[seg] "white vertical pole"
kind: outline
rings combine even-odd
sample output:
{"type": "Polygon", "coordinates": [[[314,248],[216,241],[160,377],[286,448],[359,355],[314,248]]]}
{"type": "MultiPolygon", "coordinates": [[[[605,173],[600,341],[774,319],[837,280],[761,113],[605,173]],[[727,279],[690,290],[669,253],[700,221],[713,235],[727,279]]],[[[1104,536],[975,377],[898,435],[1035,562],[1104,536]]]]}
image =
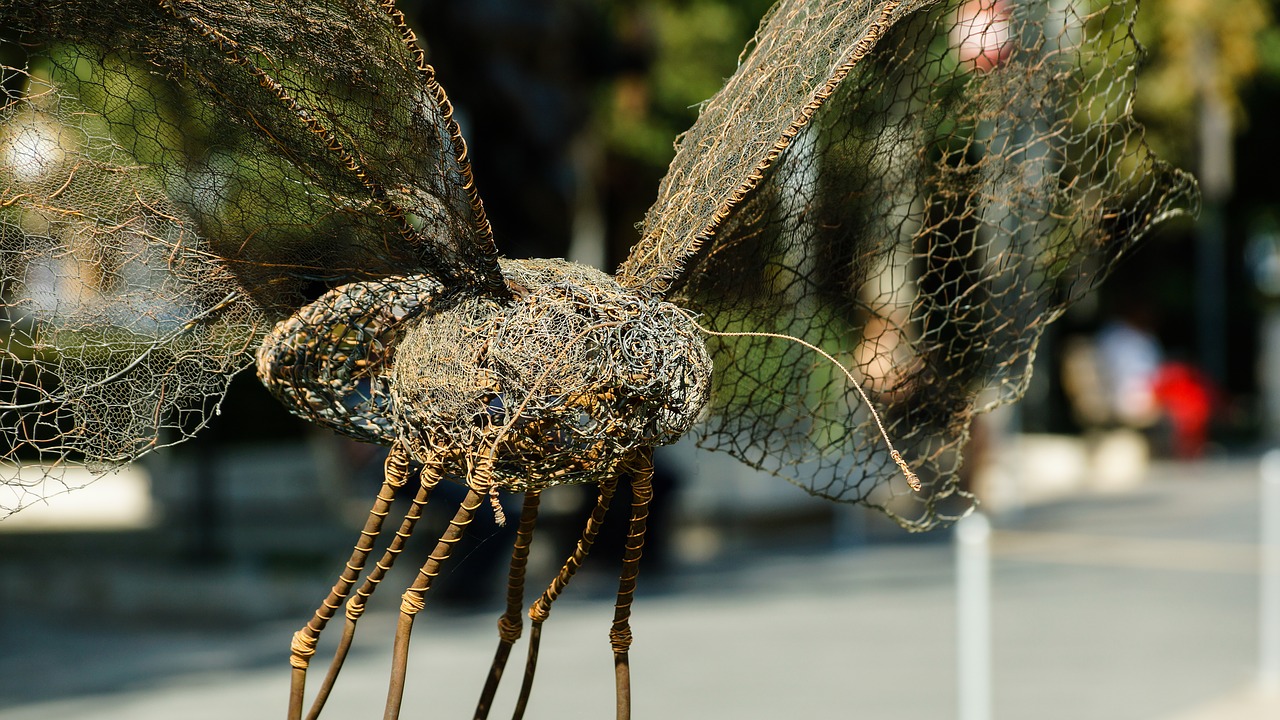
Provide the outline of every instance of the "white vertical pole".
{"type": "Polygon", "coordinates": [[[1258,682],[1261,690],[1270,694],[1280,694],[1280,450],[1271,450],[1263,456],[1260,467],[1261,485],[1260,510],[1261,514],[1259,620],[1260,633],[1258,682]]]}
{"type": "Polygon", "coordinates": [[[958,720],[992,720],[991,627],[990,523],[983,514],[976,512],[956,523],[955,536],[957,552],[957,642],[958,720]]]}

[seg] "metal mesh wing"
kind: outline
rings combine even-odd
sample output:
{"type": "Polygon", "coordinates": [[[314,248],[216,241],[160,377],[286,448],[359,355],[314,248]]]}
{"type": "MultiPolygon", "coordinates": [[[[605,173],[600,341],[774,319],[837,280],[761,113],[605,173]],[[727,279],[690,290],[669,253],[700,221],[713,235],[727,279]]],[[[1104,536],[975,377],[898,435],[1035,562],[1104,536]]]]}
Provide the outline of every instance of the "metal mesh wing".
{"type": "Polygon", "coordinates": [[[272,324],[338,284],[418,272],[462,293],[505,295],[487,221],[472,182],[466,152],[447,100],[390,2],[258,3],[231,0],[152,2],[0,1],[0,430],[0,516],[57,491],[63,465],[83,462],[96,472],[187,436],[204,423],[232,374],[252,362],[251,351],[272,324]]]}
{"type": "Polygon", "coordinates": [[[1109,267],[1157,222],[1197,206],[1195,181],[1153,158],[1129,112],[1138,47],[1131,34],[1132,4],[1083,0],[931,2],[820,2],[785,0],[763,21],[750,54],[686,135],[644,226],[642,241],[619,271],[624,285],[659,293],[704,314],[701,323],[712,330],[783,333],[820,346],[853,370],[882,416],[889,437],[926,483],[922,493],[909,493],[865,404],[833,364],[795,342],[757,337],[712,337],[715,395],[699,443],[785,477],[817,495],[882,507],[908,527],[923,528],[964,507],[956,476],[972,415],[1021,396],[1039,336],[1047,323],[1106,274],[1109,267]]]}

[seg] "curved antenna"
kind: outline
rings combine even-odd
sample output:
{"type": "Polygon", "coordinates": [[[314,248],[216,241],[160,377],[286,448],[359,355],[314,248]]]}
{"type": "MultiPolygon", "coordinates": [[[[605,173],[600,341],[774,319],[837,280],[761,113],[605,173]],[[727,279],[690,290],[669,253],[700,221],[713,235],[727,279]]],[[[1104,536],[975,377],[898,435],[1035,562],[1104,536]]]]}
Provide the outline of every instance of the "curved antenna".
{"type": "Polygon", "coordinates": [[[821,348],[798,337],[779,333],[742,331],[734,332],[721,332],[708,329],[699,324],[693,317],[689,319],[699,331],[711,336],[722,337],[755,337],[777,339],[793,342],[818,353],[842,372],[847,378],[867,407],[892,458],[899,468],[913,491],[919,491],[923,488],[921,481],[894,446],[878,412],[860,383],[849,370],[833,356],[821,348]]]}

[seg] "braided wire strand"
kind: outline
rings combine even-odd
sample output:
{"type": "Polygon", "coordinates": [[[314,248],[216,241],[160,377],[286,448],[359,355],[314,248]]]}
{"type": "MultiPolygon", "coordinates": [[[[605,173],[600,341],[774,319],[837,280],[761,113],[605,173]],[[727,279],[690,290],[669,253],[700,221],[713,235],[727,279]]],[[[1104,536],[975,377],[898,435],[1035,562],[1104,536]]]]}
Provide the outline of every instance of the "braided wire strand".
{"type": "Polygon", "coordinates": [[[639,574],[639,563],[642,556],[650,504],[653,498],[653,466],[651,453],[638,452],[627,466],[627,470],[631,476],[631,517],[623,557],[623,568],[620,578],[614,617],[609,635],[612,648],[615,654],[625,654],[633,641],[629,621],[639,574]]]}
{"type": "MultiPolygon", "coordinates": [[[[437,462],[428,462],[419,473],[419,487],[391,541],[362,583],[346,601],[344,630],[331,660],[329,668],[307,715],[307,720],[316,720],[320,715],[330,695],[347,657],[353,641],[357,625],[364,613],[371,597],[399,557],[418,522],[434,488],[438,485],[442,477],[441,464],[437,462]]],[[[393,461],[389,455],[388,466],[393,461]]]]}
{"type": "Polygon", "coordinates": [[[592,548],[606,515],[617,484],[617,477],[604,480],[599,486],[599,493],[591,514],[573,551],[563,564],[556,576],[549,584],[540,597],[530,606],[529,616],[534,623],[543,623],[549,615],[551,606],[564,590],[592,548]]]}
{"type": "Polygon", "coordinates": [[[294,644],[295,652],[291,654],[291,664],[297,669],[307,669],[309,657],[314,654],[316,643],[320,634],[346,598],[361,572],[385,521],[397,490],[407,482],[409,467],[408,456],[403,446],[397,445],[392,447],[384,464],[384,479],[359,539],[339,578],[306,625],[298,631],[294,644]]]}

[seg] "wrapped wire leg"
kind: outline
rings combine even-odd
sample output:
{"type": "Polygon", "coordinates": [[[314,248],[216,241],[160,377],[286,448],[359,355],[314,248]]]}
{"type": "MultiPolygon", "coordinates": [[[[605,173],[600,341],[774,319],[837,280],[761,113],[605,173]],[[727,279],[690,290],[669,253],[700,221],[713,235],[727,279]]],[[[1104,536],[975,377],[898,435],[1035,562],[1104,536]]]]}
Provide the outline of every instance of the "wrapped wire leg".
{"type": "Polygon", "coordinates": [[[617,478],[610,478],[600,483],[598,499],[574,551],[564,564],[556,577],[530,608],[529,613],[531,620],[528,654],[521,688],[512,720],[521,720],[526,709],[535,674],[542,626],[549,614],[551,605],[567,585],[589,552],[603,522],[616,487],[617,478]]]}
{"type": "Polygon", "coordinates": [[[345,613],[346,623],[328,671],[307,714],[307,720],[316,720],[322,711],[345,661],[353,640],[357,624],[367,606],[368,600],[392,567],[396,559],[400,555],[419,520],[433,490],[438,484],[441,477],[439,464],[432,464],[423,468],[420,474],[420,486],[394,537],[379,560],[360,586],[347,600],[345,613]]]}
{"type": "Polygon", "coordinates": [[[498,622],[500,640],[484,687],[474,715],[474,720],[486,720],[512,648],[522,633],[523,623],[524,584],[530,546],[537,519],[540,495],[538,490],[530,490],[525,495],[515,542],[512,554],[508,579],[506,610],[498,622]]]}
{"type": "Polygon", "coordinates": [[[454,546],[473,520],[477,509],[487,497],[491,484],[491,465],[481,462],[473,470],[467,493],[454,517],[438,541],[435,548],[419,571],[415,580],[403,594],[400,615],[394,640],[391,678],[383,720],[397,720],[402,702],[407,668],[410,635],[415,617],[423,608],[425,594],[430,588],[442,565],[450,556],[454,546]]]}
{"type": "Polygon", "coordinates": [[[384,466],[384,481],[346,566],[330,592],[305,626],[295,633],[291,645],[290,662],[292,669],[288,719],[300,720],[304,697],[306,673],[320,634],[350,591],[352,586],[362,570],[391,506],[397,489],[405,485],[409,475],[409,459],[404,447],[397,444],[392,446],[384,466]]]}
{"type": "Polygon", "coordinates": [[[628,536],[625,548],[613,623],[609,634],[615,661],[617,720],[630,720],[631,714],[630,681],[628,651],[632,641],[632,636],[629,621],[639,570],[639,563],[642,553],[650,503],[653,495],[652,481],[653,469],[651,450],[644,450],[637,453],[629,468],[632,475],[632,511],[628,536]]]}

